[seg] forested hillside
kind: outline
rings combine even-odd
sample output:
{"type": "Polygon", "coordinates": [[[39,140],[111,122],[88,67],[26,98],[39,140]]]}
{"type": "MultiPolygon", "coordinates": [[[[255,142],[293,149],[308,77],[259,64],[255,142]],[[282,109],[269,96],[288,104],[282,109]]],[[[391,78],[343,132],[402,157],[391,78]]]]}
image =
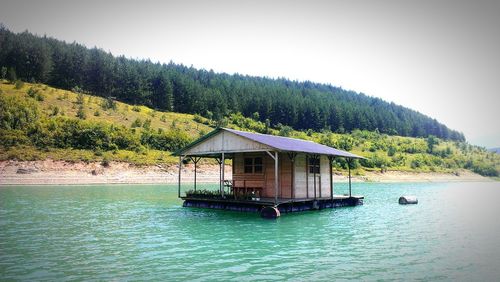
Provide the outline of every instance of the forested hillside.
{"type": "MultiPolygon", "coordinates": [[[[375,131],[355,130],[351,133],[338,134],[327,130],[317,132],[312,130],[298,131],[282,124],[271,126],[259,120],[257,116],[250,118],[245,117],[240,113],[234,113],[219,121],[195,115],[158,111],[144,106],[135,106],[96,96],[53,88],[46,85],[0,80],[0,160],[43,160],[48,159],[70,161],[100,162],[119,161],[141,165],[164,164],[172,164],[177,161],[170,153],[219,126],[310,140],[365,156],[368,159],[353,162],[354,174],[361,175],[366,171],[385,171],[389,170],[423,172],[452,172],[459,175],[461,169],[467,169],[485,176],[498,176],[500,169],[500,155],[460,141],[445,140],[430,136],[426,138],[391,136],[375,131]]],[[[334,164],[336,172],[347,169],[345,160],[338,158],[334,164]]]]}
{"type": "Polygon", "coordinates": [[[490,151],[498,154],[500,154],[500,147],[496,148],[492,148],[488,150],[490,151]]]}
{"type": "Polygon", "coordinates": [[[148,60],[136,60],[116,56],[96,48],[90,49],[77,43],[67,43],[53,38],[36,36],[28,32],[16,34],[0,26],[0,77],[13,81],[20,80],[47,84],[54,87],[113,99],[135,105],[144,105],[157,110],[196,114],[212,120],[221,121],[225,117],[240,113],[246,117],[251,117],[270,126],[286,125],[298,130],[312,129],[316,131],[327,130],[338,133],[351,132],[356,129],[375,131],[386,134],[419,137],[436,136],[442,139],[464,141],[464,136],[433,119],[410,109],[338,87],[310,82],[300,82],[283,79],[274,79],[217,73],[172,63],[166,64],[154,63],[148,60]]]}

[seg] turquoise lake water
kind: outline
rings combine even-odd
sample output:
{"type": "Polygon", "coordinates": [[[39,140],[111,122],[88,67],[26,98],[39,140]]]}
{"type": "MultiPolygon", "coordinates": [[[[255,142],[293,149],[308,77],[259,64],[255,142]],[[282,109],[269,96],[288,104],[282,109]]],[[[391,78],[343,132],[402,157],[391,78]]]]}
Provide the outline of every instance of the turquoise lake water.
{"type": "MultiPolygon", "coordinates": [[[[437,280],[496,281],[500,279],[500,183],[486,183],[354,184],[352,193],[366,196],[364,206],[286,214],[277,220],[263,220],[256,214],[188,208],[182,208],[175,186],[155,185],[31,186],[0,187],[0,280],[134,280],[247,281],[264,280],[325,281],[334,279],[373,280],[437,280]],[[400,206],[397,199],[404,194],[417,195],[419,205],[400,206]]],[[[346,184],[336,184],[336,194],[347,191],[346,184]]]]}

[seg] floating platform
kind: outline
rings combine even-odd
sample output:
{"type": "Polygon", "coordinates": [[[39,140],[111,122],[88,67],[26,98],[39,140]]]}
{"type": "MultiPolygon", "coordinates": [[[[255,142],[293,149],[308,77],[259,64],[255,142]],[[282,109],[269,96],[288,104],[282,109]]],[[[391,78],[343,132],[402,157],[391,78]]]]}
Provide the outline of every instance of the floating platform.
{"type": "Polygon", "coordinates": [[[216,199],[199,198],[191,197],[180,197],[184,200],[183,207],[187,207],[204,208],[245,212],[251,212],[260,213],[265,207],[276,207],[280,214],[312,210],[319,210],[327,208],[333,208],[363,205],[364,196],[352,196],[336,195],[332,198],[315,198],[278,199],[278,201],[275,205],[274,198],[262,198],[258,200],[247,200],[225,199],[220,198],[216,199]]]}

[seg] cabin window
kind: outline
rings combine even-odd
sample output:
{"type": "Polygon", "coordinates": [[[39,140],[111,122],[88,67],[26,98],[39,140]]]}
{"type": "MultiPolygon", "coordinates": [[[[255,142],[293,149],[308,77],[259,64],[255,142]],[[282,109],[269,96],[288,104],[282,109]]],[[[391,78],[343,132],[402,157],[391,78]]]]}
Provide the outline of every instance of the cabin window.
{"type": "Polygon", "coordinates": [[[320,172],[320,158],[309,158],[309,163],[308,165],[309,169],[309,173],[311,174],[315,174],[313,173],[319,174],[320,172]]]}
{"type": "Polygon", "coordinates": [[[251,158],[245,158],[244,161],[244,172],[247,173],[262,173],[263,169],[262,157],[255,157],[251,158]]]}

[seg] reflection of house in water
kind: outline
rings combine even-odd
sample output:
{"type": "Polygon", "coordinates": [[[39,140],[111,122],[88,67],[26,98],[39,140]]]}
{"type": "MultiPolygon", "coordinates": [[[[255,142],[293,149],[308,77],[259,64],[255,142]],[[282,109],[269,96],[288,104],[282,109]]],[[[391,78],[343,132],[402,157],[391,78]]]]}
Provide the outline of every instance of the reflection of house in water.
{"type": "Polygon", "coordinates": [[[218,128],[175,153],[179,158],[179,169],[185,158],[193,161],[195,165],[195,181],[193,189],[181,194],[181,168],[179,172],[179,195],[184,201],[184,206],[223,209],[245,211],[256,211],[274,209],[279,217],[279,212],[287,212],[355,205],[362,204],[363,197],[351,195],[350,169],[349,173],[349,195],[334,195],[332,164],[334,157],[341,157],[350,160],[361,157],[353,154],[309,141],[270,135],[247,132],[223,128],[218,128]],[[216,158],[220,166],[220,183],[218,192],[202,191],[196,189],[196,165],[201,158],[216,158]],[[224,167],[228,159],[232,159],[232,180],[225,180],[224,167]]]}

